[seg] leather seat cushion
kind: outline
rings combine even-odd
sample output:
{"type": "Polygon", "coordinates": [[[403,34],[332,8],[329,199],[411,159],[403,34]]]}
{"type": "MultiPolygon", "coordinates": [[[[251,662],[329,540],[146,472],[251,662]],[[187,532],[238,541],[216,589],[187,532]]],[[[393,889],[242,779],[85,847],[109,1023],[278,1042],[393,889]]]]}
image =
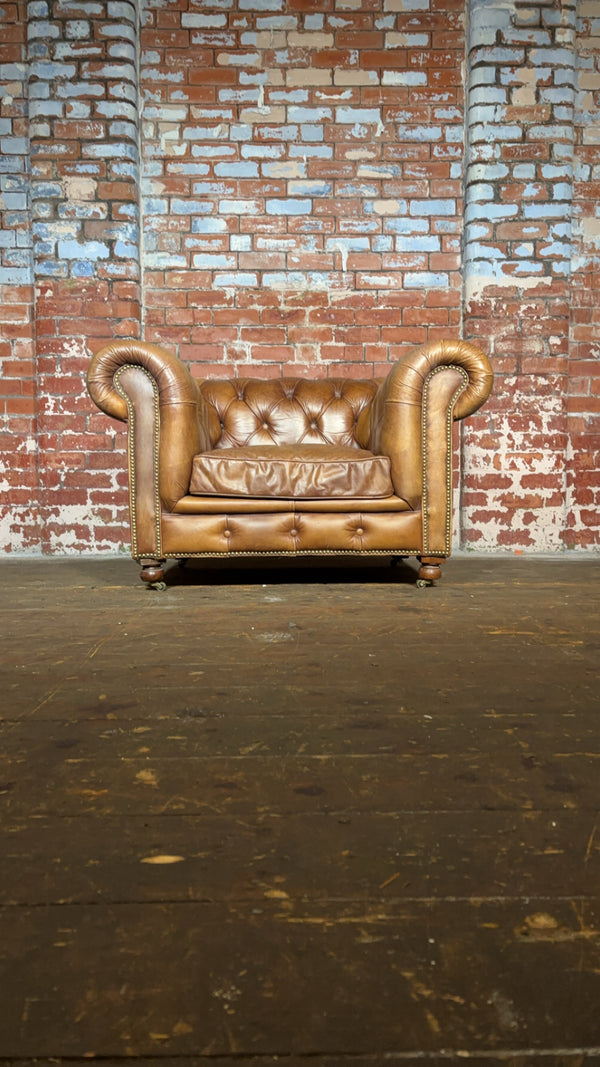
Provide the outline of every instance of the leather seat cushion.
{"type": "Polygon", "coordinates": [[[216,450],[199,454],[194,459],[189,494],[261,498],[316,499],[329,497],[358,498],[384,498],[393,495],[389,458],[358,448],[323,445],[279,445],[275,446],[249,446],[216,450]]]}

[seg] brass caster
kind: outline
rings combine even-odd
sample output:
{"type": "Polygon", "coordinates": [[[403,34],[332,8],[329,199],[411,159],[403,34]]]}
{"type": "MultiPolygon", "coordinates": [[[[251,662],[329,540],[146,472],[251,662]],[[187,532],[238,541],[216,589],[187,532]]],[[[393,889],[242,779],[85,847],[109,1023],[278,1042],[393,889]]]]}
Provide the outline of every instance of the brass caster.
{"type": "Polygon", "coordinates": [[[425,557],[419,557],[420,564],[417,581],[417,587],[422,588],[430,585],[434,585],[441,577],[441,568],[440,564],[442,561],[435,558],[425,557]]]}
{"type": "Polygon", "coordinates": [[[161,590],[167,589],[164,580],[164,560],[147,560],[142,562],[141,566],[140,579],[150,588],[161,590]]]}

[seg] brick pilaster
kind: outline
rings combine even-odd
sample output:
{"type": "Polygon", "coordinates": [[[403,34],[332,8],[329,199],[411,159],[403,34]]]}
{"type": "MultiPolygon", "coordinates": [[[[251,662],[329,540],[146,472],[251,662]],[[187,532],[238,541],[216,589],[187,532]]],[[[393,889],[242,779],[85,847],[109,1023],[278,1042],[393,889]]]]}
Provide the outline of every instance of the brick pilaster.
{"type": "Polygon", "coordinates": [[[120,0],[107,0],[83,7],[69,0],[33,0],[29,5],[28,41],[33,253],[36,288],[37,372],[39,395],[40,498],[43,515],[43,550],[68,552],[81,545],[101,547],[122,534],[126,498],[123,473],[123,442],[119,436],[118,455],[114,458],[115,439],[98,426],[85,390],[85,374],[92,350],[114,336],[140,336],[139,242],[139,173],[137,67],[138,14],[134,5],[120,0]],[[97,470],[108,465],[112,473],[97,470]]]}
{"type": "Polygon", "coordinates": [[[471,0],[468,59],[467,147],[464,260],[465,294],[464,336],[479,341],[492,356],[497,376],[494,397],[481,414],[466,425],[463,437],[463,540],[472,547],[550,550],[561,549],[567,504],[567,448],[568,337],[574,138],[573,114],[576,71],[575,0],[508,0],[490,5],[483,0],[471,0]]]}
{"type": "Polygon", "coordinates": [[[577,90],[575,116],[575,156],[569,350],[568,425],[569,441],[567,461],[567,513],[564,540],[567,548],[597,548],[600,543],[600,179],[600,10],[594,0],[582,0],[578,5],[577,45],[578,55],[577,90]]]}
{"type": "Polygon", "coordinates": [[[0,6],[0,485],[0,540],[7,551],[36,551],[39,545],[37,462],[36,379],[33,312],[34,297],[31,246],[31,220],[29,194],[29,148],[27,110],[26,4],[1,1],[0,6]]]}

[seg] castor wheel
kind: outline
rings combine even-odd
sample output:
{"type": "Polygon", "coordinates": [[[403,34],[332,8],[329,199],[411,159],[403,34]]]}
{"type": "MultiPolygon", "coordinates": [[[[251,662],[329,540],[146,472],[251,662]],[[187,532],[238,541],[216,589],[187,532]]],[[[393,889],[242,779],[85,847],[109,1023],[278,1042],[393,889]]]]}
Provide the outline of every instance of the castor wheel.
{"type": "Polygon", "coordinates": [[[441,577],[441,570],[440,561],[434,558],[420,557],[420,566],[416,583],[418,588],[424,588],[428,586],[433,586],[441,577]]]}
{"type": "Polygon", "coordinates": [[[150,588],[160,591],[164,591],[167,587],[164,577],[164,560],[143,560],[141,566],[140,579],[150,588]]]}

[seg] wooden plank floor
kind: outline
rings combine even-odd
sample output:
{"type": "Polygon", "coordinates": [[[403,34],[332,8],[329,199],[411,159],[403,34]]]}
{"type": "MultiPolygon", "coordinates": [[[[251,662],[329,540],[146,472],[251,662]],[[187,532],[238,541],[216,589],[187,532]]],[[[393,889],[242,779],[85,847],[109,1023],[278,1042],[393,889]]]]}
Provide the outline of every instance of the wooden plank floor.
{"type": "Polygon", "coordinates": [[[0,799],[0,1061],[13,1065],[137,1061],[145,1067],[251,1064],[255,1067],[345,1067],[413,1062],[528,1065],[600,1063],[600,588],[598,562],[461,558],[450,561],[436,589],[416,590],[412,566],[274,567],[267,570],[222,564],[171,571],[165,594],[144,589],[130,560],[5,561],[0,569],[2,592],[0,799]]]}

